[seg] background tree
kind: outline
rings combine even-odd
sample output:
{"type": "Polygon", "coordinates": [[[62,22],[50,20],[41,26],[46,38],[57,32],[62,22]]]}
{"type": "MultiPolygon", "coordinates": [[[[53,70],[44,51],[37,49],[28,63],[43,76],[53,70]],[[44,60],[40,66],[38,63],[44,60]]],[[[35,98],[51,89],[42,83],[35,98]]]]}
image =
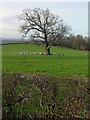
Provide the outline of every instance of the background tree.
{"type": "Polygon", "coordinates": [[[50,53],[50,49],[54,42],[58,41],[58,40],[66,35],[70,29],[70,27],[63,23],[63,20],[56,15],[52,14],[49,10],[49,9],[44,10],[39,8],[35,8],[33,9],[27,9],[23,10],[23,12],[19,17],[19,18],[22,22],[22,25],[20,26],[20,30],[24,37],[25,37],[29,34],[32,34],[30,35],[34,38],[38,38],[43,40],[45,44],[45,46],[46,54],[48,55],[52,54],[50,53]]]}

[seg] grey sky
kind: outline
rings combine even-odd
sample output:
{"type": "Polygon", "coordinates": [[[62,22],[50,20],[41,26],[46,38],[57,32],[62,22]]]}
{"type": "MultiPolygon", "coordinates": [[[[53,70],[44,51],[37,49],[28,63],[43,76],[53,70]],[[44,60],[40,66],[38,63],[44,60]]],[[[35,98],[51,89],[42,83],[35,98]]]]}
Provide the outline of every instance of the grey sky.
{"type": "Polygon", "coordinates": [[[21,37],[18,31],[17,31],[19,28],[20,24],[17,18],[18,15],[21,14],[23,9],[28,8],[32,8],[39,7],[44,9],[49,8],[51,12],[58,15],[62,18],[63,18],[65,23],[70,25],[72,28],[72,33],[77,34],[87,35],[88,33],[88,2],[11,2],[13,3],[9,2],[4,2],[1,4],[0,11],[1,11],[0,14],[1,14],[0,19],[1,23],[0,28],[0,32],[2,35],[2,37],[11,37],[9,38],[17,37],[15,38],[21,37]]]}

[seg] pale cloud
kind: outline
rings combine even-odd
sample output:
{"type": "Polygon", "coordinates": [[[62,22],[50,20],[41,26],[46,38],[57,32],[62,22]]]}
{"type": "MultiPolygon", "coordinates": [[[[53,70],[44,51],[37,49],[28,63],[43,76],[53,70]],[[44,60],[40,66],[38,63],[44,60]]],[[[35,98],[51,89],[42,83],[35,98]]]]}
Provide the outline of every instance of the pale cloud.
{"type": "Polygon", "coordinates": [[[19,22],[18,17],[16,16],[8,16],[4,17],[1,19],[2,23],[6,23],[14,26],[18,26],[19,22]]]}
{"type": "Polygon", "coordinates": [[[2,22],[0,29],[4,29],[2,30],[7,29],[9,30],[10,29],[16,29],[17,27],[18,26],[14,26],[7,23],[4,23],[2,22]]]}
{"type": "Polygon", "coordinates": [[[0,9],[0,19],[4,18],[5,17],[14,15],[16,12],[13,10],[9,10],[5,8],[4,7],[3,5],[0,9]]]}
{"type": "Polygon", "coordinates": [[[21,36],[20,35],[18,31],[18,27],[16,26],[10,25],[6,23],[2,23],[2,26],[0,28],[0,34],[2,38],[8,38],[6,37],[12,38],[10,37],[14,38],[13,37],[17,38],[21,36]]]}
{"type": "Polygon", "coordinates": [[[18,31],[14,30],[13,29],[8,31],[8,28],[7,30],[3,30],[1,31],[0,29],[1,36],[0,37],[5,38],[21,38],[21,37],[18,31]]]}
{"type": "Polygon", "coordinates": [[[45,0],[45,3],[41,2],[42,3],[37,2],[36,5],[33,1],[31,4],[29,0],[29,3],[25,2],[26,3],[21,2],[23,3],[16,3],[18,2],[12,3],[14,2],[10,3],[3,3],[3,7],[1,8],[0,9],[0,32],[2,31],[3,34],[1,35],[5,36],[9,36],[10,38],[10,34],[12,36],[20,36],[18,31],[17,31],[19,28],[20,22],[19,24],[18,18],[17,16],[22,13],[22,10],[26,8],[30,8],[39,7],[44,9],[49,8],[51,12],[52,12],[60,16],[64,19],[65,23],[69,24],[73,29],[73,31],[80,31],[77,33],[81,32],[83,35],[83,33],[87,33],[88,21],[87,23],[88,17],[88,4],[86,3],[84,4],[80,3],[76,4],[78,3],[63,3],[57,2],[59,3],[55,2],[54,4],[51,2],[52,3],[48,2],[47,4],[45,0]],[[82,29],[81,30],[81,31],[78,30],[82,29]]]}
{"type": "Polygon", "coordinates": [[[13,15],[13,10],[12,12],[8,10],[0,9],[0,18],[1,18],[11,15],[9,14],[13,15]]]}

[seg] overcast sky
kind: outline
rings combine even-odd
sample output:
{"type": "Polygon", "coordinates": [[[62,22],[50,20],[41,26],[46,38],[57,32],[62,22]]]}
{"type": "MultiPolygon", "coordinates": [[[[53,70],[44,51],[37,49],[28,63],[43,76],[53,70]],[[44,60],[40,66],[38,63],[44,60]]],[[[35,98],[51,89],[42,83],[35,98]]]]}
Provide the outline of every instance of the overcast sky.
{"type": "Polygon", "coordinates": [[[70,25],[72,29],[72,33],[77,34],[81,34],[85,36],[88,35],[88,2],[3,2],[2,4],[1,2],[0,11],[0,35],[1,35],[0,37],[7,38],[20,38],[21,36],[19,32],[18,31],[20,24],[19,20],[18,20],[17,16],[22,13],[22,10],[26,8],[30,8],[30,9],[32,8],[39,7],[43,9],[49,8],[51,12],[58,15],[62,18],[63,18],[65,23],[70,25]]]}

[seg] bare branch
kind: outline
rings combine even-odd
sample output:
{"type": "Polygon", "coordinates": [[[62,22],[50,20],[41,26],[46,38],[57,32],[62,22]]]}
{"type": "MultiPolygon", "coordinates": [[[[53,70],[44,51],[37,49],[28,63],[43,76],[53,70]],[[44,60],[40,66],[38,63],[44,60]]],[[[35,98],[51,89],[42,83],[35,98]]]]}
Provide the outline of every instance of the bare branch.
{"type": "Polygon", "coordinates": [[[25,34],[25,36],[30,32],[28,31],[32,30],[35,32],[35,30],[38,34],[32,36],[35,38],[42,38],[45,42],[45,48],[47,52],[47,54],[50,54],[50,48],[53,41],[55,41],[59,40],[60,37],[62,37],[67,34],[69,30],[70,30],[68,26],[64,24],[62,19],[60,18],[59,17],[59,16],[52,14],[49,10],[49,9],[44,10],[39,8],[34,8],[36,9],[26,9],[24,10],[22,15],[18,18],[24,22],[24,23],[20,28],[21,33],[25,34]],[[50,41],[51,43],[49,43],[50,41]]]}

